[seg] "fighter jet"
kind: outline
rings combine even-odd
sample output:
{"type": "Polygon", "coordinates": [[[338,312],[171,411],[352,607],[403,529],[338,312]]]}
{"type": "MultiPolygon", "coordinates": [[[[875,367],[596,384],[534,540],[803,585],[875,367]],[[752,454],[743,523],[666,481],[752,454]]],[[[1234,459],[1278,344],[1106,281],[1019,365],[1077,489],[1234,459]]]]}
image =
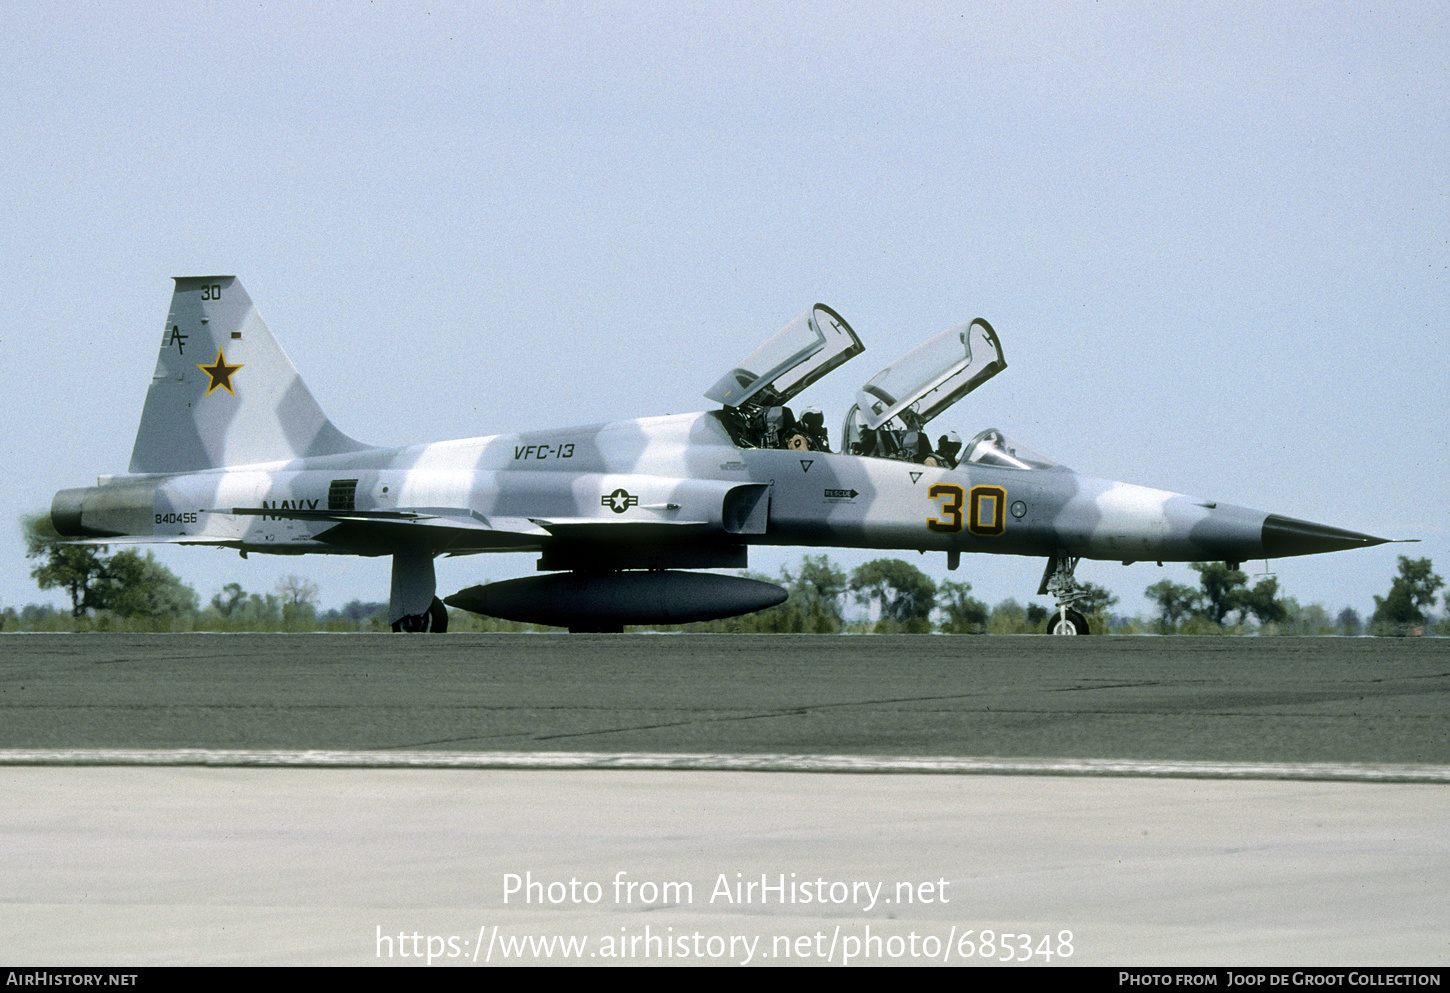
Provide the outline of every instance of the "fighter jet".
{"type": "Polygon", "coordinates": [[[1386,539],[1157,489],[1082,476],[992,428],[964,443],[950,430],[932,440],[927,424],[1007,366],[997,334],[983,318],[949,329],[882,370],[861,387],[834,448],[821,411],[790,409],[793,397],[865,350],[855,331],[831,308],[819,303],[747,356],[704,394],[719,407],[704,412],[399,447],[367,445],[341,432],[325,415],[234,276],[177,278],[127,475],[101,476],[95,486],[57,492],[50,509],[56,530],[74,540],[99,544],[158,542],[229,547],[248,553],[392,556],[389,620],[395,631],[445,631],[448,605],[474,612],[584,631],[619,631],[627,624],[677,623],[736,615],[780,604],[787,592],[773,584],[701,570],[743,569],[752,544],[943,552],[954,570],[963,552],[1035,556],[1047,562],[1038,593],[1056,598],[1053,634],[1087,635],[1074,569],[1082,558],[1122,561],[1252,560],[1373,546],[1386,539]],[[486,552],[537,553],[540,575],[472,587],[439,600],[433,559],[486,552]]]}

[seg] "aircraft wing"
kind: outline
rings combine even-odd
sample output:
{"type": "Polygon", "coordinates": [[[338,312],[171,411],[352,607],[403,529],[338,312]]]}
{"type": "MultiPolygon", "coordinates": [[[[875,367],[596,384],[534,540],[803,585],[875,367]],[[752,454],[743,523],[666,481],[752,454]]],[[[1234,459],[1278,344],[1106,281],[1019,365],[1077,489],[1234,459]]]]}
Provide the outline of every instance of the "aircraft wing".
{"type": "MultiPolygon", "coordinates": [[[[317,541],[350,548],[389,547],[399,538],[425,538],[436,552],[456,554],[490,550],[533,550],[548,542],[607,543],[664,542],[685,537],[690,530],[710,528],[707,520],[618,520],[596,517],[542,518],[486,516],[465,508],[422,508],[392,511],[361,511],[241,507],[213,512],[330,523],[335,526],[316,535],[317,541]]],[[[182,540],[201,543],[205,540],[186,536],[182,540]]]]}
{"type": "Polygon", "coordinates": [[[489,550],[536,549],[551,533],[527,518],[498,516],[487,517],[465,508],[420,508],[396,511],[372,511],[237,507],[213,512],[334,524],[331,528],[316,534],[317,541],[354,550],[375,550],[379,554],[386,553],[400,537],[415,540],[421,537],[438,553],[464,554],[489,550]]]}
{"type": "MultiPolygon", "coordinates": [[[[470,512],[470,516],[431,514],[412,512],[336,512],[283,509],[234,508],[229,511],[211,511],[246,516],[267,516],[308,521],[333,522],[337,527],[316,536],[326,543],[351,545],[359,537],[374,539],[390,538],[409,532],[427,535],[437,550],[453,552],[507,548],[537,548],[541,541],[550,539],[613,543],[681,538],[692,529],[709,528],[709,521],[649,521],[590,518],[558,518],[486,517],[470,512]]],[[[90,546],[164,544],[239,547],[243,544],[238,538],[202,535],[125,535],[71,539],[65,544],[90,546]]]]}
{"type": "Polygon", "coordinates": [[[399,524],[446,527],[465,530],[490,531],[501,531],[542,536],[548,535],[528,518],[512,517],[487,517],[465,508],[422,508],[398,511],[374,511],[239,507],[211,512],[242,516],[255,516],[290,519],[306,521],[399,524]]]}
{"type": "Polygon", "coordinates": [[[671,520],[667,521],[613,520],[607,518],[589,517],[578,518],[543,518],[529,519],[533,523],[547,531],[550,535],[563,536],[582,528],[599,529],[601,533],[608,533],[614,530],[632,528],[654,529],[658,528],[665,529],[696,526],[709,526],[710,522],[703,520],[671,520]]]}
{"type": "Polygon", "coordinates": [[[697,531],[703,531],[711,527],[710,522],[702,520],[615,520],[600,518],[562,518],[558,519],[539,519],[535,522],[557,541],[593,545],[658,544],[687,540],[697,531]]]}
{"type": "Polygon", "coordinates": [[[209,545],[225,547],[238,547],[241,543],[238,539],[215,536],[195,535],[173,535],[151,536],[120,535],[112,537],[67,538],[62,541],[66,545],[84,545],[97,546],[154,544],[161,543],[187,545],[209,545]]]}

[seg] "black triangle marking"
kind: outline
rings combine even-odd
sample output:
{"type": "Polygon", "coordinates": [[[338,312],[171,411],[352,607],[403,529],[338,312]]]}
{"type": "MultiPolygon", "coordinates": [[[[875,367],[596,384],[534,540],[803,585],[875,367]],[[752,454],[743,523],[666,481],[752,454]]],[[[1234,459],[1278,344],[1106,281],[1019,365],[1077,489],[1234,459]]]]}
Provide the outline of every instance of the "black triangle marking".
{"type": "Polygon", "coordinates": [[[800,460],[800,462],[803,472],[807,472],[813,463],[814,460],[800,460]]]}
{"type": "Polygon", "coordinates": [[[909,474],[914,485],[920,478],[924,474],[921,472],[910,472],[909,474]]]}

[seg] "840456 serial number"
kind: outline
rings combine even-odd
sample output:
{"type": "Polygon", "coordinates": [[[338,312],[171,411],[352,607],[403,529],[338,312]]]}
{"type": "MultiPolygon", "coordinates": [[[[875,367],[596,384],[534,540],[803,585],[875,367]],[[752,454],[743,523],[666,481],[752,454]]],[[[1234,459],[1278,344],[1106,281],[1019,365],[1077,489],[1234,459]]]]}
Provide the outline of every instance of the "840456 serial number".
{"type": "Polygon", "coordinates": [[[158,513],[154,515],[154,524],[194,524],[198,522],[198,514],[194,512],[173,512],[169,513],[158,513]]]}

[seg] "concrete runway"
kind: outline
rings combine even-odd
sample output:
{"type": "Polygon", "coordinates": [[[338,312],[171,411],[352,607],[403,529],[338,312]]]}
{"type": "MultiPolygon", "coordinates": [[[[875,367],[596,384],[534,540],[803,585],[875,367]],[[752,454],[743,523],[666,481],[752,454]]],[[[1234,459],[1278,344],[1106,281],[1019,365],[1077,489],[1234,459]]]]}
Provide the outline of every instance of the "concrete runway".
{"type": "Polygon", "coordinates": [[[1445,964],[1450,958],[1450,840],[1444,779],[1450,769],[1450,641],[1312,639],[819,638],[780,636],[177,636],[7,636],[0,639],[0,745],[10,756],[78,749],[361,749],[409,752],[810,754],[874,760],[985,756],[1233,763],[1395,765],[1427,777],[1425,785],[1035,776],[893,775],[642,771],[376,770],[1,765],[0,958],[16,964],[255,963],[425,964],[446,965],[563,960],[562,938],[577,940],[573,962],[863,962],[976,964],[1005,957],[1035,964],[1445,964]],[[513,876],[541,884],[532,903],[505,892],[513,876]],[[727,901],[719,889],[753,882],[757,891],[727,901]]]}

